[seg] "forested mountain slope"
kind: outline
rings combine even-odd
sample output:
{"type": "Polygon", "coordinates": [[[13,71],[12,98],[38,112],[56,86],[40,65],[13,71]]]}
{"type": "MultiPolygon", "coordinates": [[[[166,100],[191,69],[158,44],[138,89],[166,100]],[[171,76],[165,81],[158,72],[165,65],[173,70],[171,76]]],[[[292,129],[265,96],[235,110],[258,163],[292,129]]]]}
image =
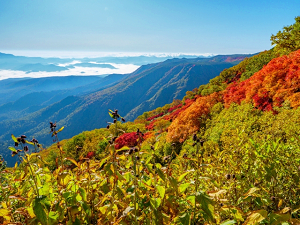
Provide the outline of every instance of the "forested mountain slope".
{"type": "MultiPolygon", "coordinates": [[[[46,144],[50,144],[46,129],[49,121],[57,121],[57,124],[66,126],[63,138],[69,138],[85,130],[91,130],[96,128],[105,127],[108,120],[107,109],[121,108],[127,119],[132,120],[144,111],[153,109],[173,101],[173,99],[181,99],[185,95],[186,91],[196,88],[200,85],[206,83],[212,78],[218,75],[223,69],[228,68],[237,63],[242,59],[250,55],[231,55],[229,56],[217,56],[210,58],[180,59],[170,59],[160,63],[146,65],[141,67],[137,71],[127,75],[124,79],[112,86],[99,91],[95,91],[91,94],[76,96],[70,96],[60,101],[27,115],[23,118],[16,113],[17,117],[13,119],[0,122],[2,129],[0,135],[0,139],[3,143],[2,152],[8,151],[6,149],[11,133],[22,133],[26,132],[30,135],[38,138],[46,144]]],[[[84,90],[83,85],[79,89],[84,90]]],[[[106,78],[102,78],[98,83],[106,78]]],[[[31,110],[30,106],[27,111],[31,110]]]]}

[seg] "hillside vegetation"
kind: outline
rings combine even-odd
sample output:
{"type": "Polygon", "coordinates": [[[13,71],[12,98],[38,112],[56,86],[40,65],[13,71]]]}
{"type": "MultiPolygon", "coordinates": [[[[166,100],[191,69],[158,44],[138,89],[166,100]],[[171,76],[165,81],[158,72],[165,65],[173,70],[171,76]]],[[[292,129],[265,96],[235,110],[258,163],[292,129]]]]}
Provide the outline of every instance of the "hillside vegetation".
{"type": "Polygon", "coordinates": [[[207,83],[210,79],[216,76],[224,69],[236,64],[242,59],[249,55],[232,55],[230,56],[216,56],[211,58],[177,59],[170,59],[163,62],[142,66],[133,73],[124,75],[112,75],[102,78],[95,78],[89,77],[83,82],[84,77],[79,77],[27,79],[16,82],[2,81],[7,85],[4,85],[4,93],[17,93],[12,95],[15,96],[26,91],[26,85],[31,84],[33,89],[44,88],[45,92],[37,92],[24,96],[17,101],[0,106],[0,115],[4,120],[0,122],[0,152],[4,158],[8,160],[8,165],[13,166],[16,161],[9,156],[8,148],[11,138],[11,133],[18,135],[25,133],[29,136],[37,138],[41,142],[48,146],[52,144],[47,127],[49,121],[56,121],[59,126],[67,127],[61,135],[63,139],[71,137],[86,130],[90,130],[106,126],[106,121],[110,120],[106,109],[117,107],[122,110],[127,120],[132,121],[139,115],[146,111],[151,110],[169,103],[174,99],[182,99],[187,91],[198,87],[199,85],[207,83]],[[58,82],[67,83],[65,90],[61,90],[62,85],[54,85],[58,82]],[[34,95],[39,97],[34,97],[35,101],[30,101],[34,95]]]}
{"type": "Polygon", "coordinates": [[[50,130],[54,143],[49,149],[43,149],[35,138],[28,142],[26,136],[16,137],[12,135],[12,141],[16,146],[10,148],[14,157],[20,157],[22,163],[12,168],[0,167],[1,174],[0,199],[0,222],[4,224],[16,223],[29,224],[194,224],[300,224],[300,138],[299,133],[300,119],[300,53],[299,36],[294,34],[299,28],[300,20],[297,16],[295,25],[283,28],[286,33],[283,38],[280,31],[277,35],[272,35],[272,40],[276,39],[276,46],[272,49],[246,59],[237,65],[223,71],[208,83],[186,93],[182,100],[177,100],[151,111],[146,111],[133,122],[125,122],[126,117],[122,117],[122,108],[107,111],[111,118],[106,128],[83,132],[67,140],[60,141],[60,136],[65,130],[51,121],[50,130]],[[285,48],[286,36],[292,48],[285,48]]]}

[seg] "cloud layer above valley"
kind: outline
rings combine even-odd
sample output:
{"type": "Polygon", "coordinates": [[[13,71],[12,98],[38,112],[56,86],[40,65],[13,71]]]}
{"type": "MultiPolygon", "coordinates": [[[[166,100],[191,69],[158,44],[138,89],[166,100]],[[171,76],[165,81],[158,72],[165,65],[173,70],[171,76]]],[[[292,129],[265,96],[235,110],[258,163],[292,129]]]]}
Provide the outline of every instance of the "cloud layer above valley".
{"type": "Polygon", "coordinates": [[[76,64],[81,65],[81,61],[76,60],[69,63],[61,64],[57,65],[61,67],[66,67],[66,70],[50,72],[44,71],[32,72],[28,71],[14,70],[0,70],[0,80],[11,78],[22,78],[26,77],[37,78],[43,77],[64,76],[76,75],[81,76],[99,75],[118,74],[125,74],[130,73],[134,71],[139,68],[139,66],[131,64],[101,63],[90,62],[89,64],[93,66],[76,66],[76,64]],[[111,67],[109,68],[103,68],[103,64],[106,67],[111,67]],[[99,65],[99,67],[96,66],[99,65]]]}

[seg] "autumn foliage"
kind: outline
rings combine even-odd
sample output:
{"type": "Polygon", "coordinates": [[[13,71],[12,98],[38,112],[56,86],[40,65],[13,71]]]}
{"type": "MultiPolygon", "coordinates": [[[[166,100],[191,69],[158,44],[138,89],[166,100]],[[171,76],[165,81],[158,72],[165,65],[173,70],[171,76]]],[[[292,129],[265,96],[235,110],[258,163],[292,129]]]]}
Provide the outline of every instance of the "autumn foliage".
{"type": "Polygon", "coordinates": [[[220,93],[214,93],[210,95],[203,97],[198,97],[195,102],[188,107],[184,112],[178,115],[178,116],[169,127],[168,130],[167,141],[172,142],[183,142],[186,138],[199,130],[201,126],[203,120],[205,120],[211,109],[213,105],[223,100],[222,99],[220,93]]]}
{"type": "Polygon", "coordinates": [[[300,50],[299,50],[286,56],[279,57],[274,59],[261,70],[256,73],[250,78],[242,82],[235,82],[229,85],[224,92],[224,101],[226,108],[233,102],[240,104],[244,100],[247,102],[253,102],[256,107],[262,110],[271,110],[275,106],[280,106],[282,102],[288,100],[291,107],[298,107],[300,104],[300,50]]]}
{"type": "Polygon", "coordinates": [[[129,147],[133,147],[137,145],[138,143],[139,136],[138,136],[136,132],[132,132],[130,133],[126,133],[117,138],[115,142],[116,143],[115,148],[118,149],[119,149],[125,146],[129,147]]]}
{"type": "Polygon", "coordinates": [[[196,101],[183,112],[185,113],[177,114],[177,111],[184,111],[182,108],[169,115],[162,117],[166,119],[175,119],[168,129],[167,141],[172,142],[182,142],[187,139],[187,137],[196,132],[201,128],[202,122],[208,115],[212,106],[219,102],[224,102],[224,106],[228,107],[233,103],[241,104],[242,101],[252,103],[258,109],[264,111],[273,111],[273,113],[278,113],[273,107],[280,107],[284,101],[288,101],[291,107],[295,108],[300,105],[300,50],[299,50],[288,55],[273,59],[261,70],[257,72],[251,77],[244,81],[239,81],[239,79],[234,79],[227,87],[224,91],[214,93],[207,96],[198,96],[196,101]]]}

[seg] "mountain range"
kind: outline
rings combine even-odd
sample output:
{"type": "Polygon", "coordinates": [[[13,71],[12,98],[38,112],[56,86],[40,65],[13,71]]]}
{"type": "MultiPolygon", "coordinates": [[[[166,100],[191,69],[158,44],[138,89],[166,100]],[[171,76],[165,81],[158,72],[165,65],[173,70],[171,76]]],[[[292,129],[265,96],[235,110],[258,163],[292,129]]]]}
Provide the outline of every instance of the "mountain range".
{"type": "Polygon", "coordinates": [[[144,65],[132,73],[123,75],[119,74],[114,74],[106,76],[78,76],[35,78],[8,79],[0,81],[1,88],[0,109],[0,144],[0,152],[11,165],[8,147],[11,143],[11,134],[18,135],[25,134],[29,137],[34,137],[47,145],[51,144],[48,126],[50,121],[57,122],[57,126],[66,126],[61,138],[69,138],[85,130],[90,130],[106,126],[109,120],[108,109],[118,109],[127,121],[133,120],[145,111],[151,110],[171,102],[175,99],[181,99],[185,96],[186,92],[209,82],[209,80],[217,76],[221,71],[234,65],[250,55],[230,55],[228,56],[216,56],[209,58],[180,58],[168,59],[162,62],[144,65]]]}

